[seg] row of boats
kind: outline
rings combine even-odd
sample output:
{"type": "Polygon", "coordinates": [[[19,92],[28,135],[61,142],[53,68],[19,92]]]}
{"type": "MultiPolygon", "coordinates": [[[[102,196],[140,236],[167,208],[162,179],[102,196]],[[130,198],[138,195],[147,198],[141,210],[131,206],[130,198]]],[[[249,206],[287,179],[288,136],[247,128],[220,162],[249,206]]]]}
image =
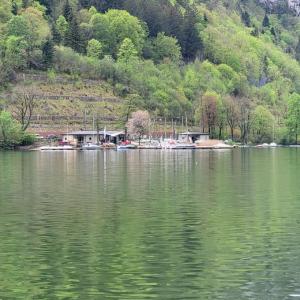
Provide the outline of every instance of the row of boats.
{"type": "Polygon", "coordinates": [[[172,150],[195,149],[229,149],[234,147],[221,142],[213,144],[189,143],[180,142],[172,139],[167,140],[161,141],[153,140],[140,143],[123,143],[119,145],[115,145],[110,143],[101,145],[96,144],[92,143],[88,143],[84,144],[79,147],[74,147],[70,145],[66,145],[44,146],[39,148],[39,150],[44,151],[69,150],[91,150],[112,149],[121,150],[144,149],[168,149],[172,150]]]}

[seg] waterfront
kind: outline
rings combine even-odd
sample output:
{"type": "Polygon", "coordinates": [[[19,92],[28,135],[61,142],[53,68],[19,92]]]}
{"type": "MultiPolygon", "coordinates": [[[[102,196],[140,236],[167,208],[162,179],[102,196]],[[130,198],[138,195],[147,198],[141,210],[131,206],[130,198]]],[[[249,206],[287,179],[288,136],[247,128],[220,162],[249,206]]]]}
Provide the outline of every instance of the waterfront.
{"type": "Polygon", "coordinates": [[[275,149],[241,149],[213,151],[146,151],[36,152],[0,152],[0,299],[156,299],[291,299],[300,293],[300,270],[298,264],[300,257],[300,149],[279,148],[275,149]]]}

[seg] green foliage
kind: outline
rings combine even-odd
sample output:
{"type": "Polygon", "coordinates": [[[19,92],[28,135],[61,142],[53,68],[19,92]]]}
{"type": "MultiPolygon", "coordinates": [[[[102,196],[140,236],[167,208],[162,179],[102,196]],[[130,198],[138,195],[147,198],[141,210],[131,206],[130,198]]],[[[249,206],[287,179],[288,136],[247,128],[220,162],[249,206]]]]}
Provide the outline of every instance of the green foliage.
{"type": "Polygon", "coordinates": [[[13,36],[9,36],[5,43],[5,59],[4,59],[8,67],[9,67],[13,70],[21,70],[25,68],[27,64],[27,50],[28,46],[27,42],[21,37],[15,36],[11,35],[13,36]]]}
{"type": "Polygon", "coordinates": [[[0,3],[0,24],[3,24],[7,22],[12,16],[12,1],[10,0],[1,0],[0,3]]]}
{"type": "Polygon", "coordinates": [[[253,128],[254,138],[256,142],[268,142],[272,141],[272,137],[274,126],[274,117],[270,111],[266,108],[260,105],[255,108],[253,115],[253,128]]]}
{"type": "Polygon", "coordinates": [[[165,59],[169,59],[173,62],[177,64],[180,62],[181,58],[181,49],[176,38],[166,36],[164,33],[158,33],[157,37],[153,40],[150,46],[150,49],[148,49],[149,53],[149,58],[151,58],[157,63],[161,62],[165,59]]]}
{"type": "Polygon", "coordinates": [[[117,54],[120,47],[125,38],[129,38],[132,42],[138,53],[140,53],[144,44],[144,41],[146,37],[146,32],[141,22],[135,17],[130,15],[128,12],[119,10],[110,10],[105,14],[96,13],[92,17],[90,23],[93,33],[93,37],[101,42],[106,46],[105,50],[110,52],[114,56],[117,54]]]}
{"type": "Polygon", "coordinates": [[[122,62],[127,63],[132,59],[136,58],[138,54],[138,52],[135,47],[133,43],[130,38],[125,38],[120,46],[118,53],[118,61],[122,62]]]}
{"type": "Polygon", "coordinates": [[[14,120],[11,115],[11,114],[5,111],[1,111],[3,112],[0,112],[0,148],[12,148],[22,143],[23,137],[23,132],[21,128],[21,125],[14,120]]]}
{"type": "Polygon", "coordinates": [[[36,136],[33,134],[31,134],[26,132],[24,133],[23,134],[22,140],[21,144],[24,146],[28,146],[34,144],[36,141],[36,136]]]}
{"type": "Polygon", "coordinates": [[[84,48],[83,41],[80,30],[79,25],[76,18],[74,16],[69,23],[68,29],[65,35],[65,46],[71,47],[71,48],[80,53],[83,52],[83,46],[84,48]]]}
{"type": "Polygon", "coordinates": [[[49,40],[44,44],[43,49],[43,61],[45,68],[47,68],[51,66],[53,62],[54,54],[54,45],[52,41],[53,40],[49,40]]]}
{"type": "Polygon", "coordinates": [[[102,47],[103,49],[101,42],[100,42],[97,40],[93,39],[88,42],[87,51],[87,56],[90,57],[98,59],[102,57],[103,52],[102,51],[102,47]]]}
{"type": "Polygon", "coordinates": [[[295,137],[296,144],[298,140],[298,136],[300,132],[300,95],[296,93],[293,93],[290,97],[288,101],[288,111],[287,118],[286,122],[291,135],[295,137]]]}
{"type": "Polygon", "coordinates": [[[68,23],[65,18],[64,16],[60,15],[56,21],[56,28],[61,37],[64,39],[69,27],[68,23]]]}

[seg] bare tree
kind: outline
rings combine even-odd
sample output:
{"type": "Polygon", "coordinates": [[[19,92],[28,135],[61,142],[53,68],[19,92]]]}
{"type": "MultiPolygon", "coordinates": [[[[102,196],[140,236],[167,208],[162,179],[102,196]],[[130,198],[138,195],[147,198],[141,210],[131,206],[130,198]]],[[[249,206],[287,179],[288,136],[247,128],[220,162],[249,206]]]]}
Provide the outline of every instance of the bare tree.
{"type": "Polygon", "coordinates": [[[248,142],[249,135],[252,124],[252,106],[250,100],[247,98],[241,98],[238,104],[239,110],[238,126],[239,126],[241,134],[241,141],[245,144],[249,143],[248,142]]]}
{"type": "Polygon", "coordinates": [[[24,131],[29,127],[33,114],[34,111],[37,105],[37,100],[31,89],[27,88],[23,88],[15,91],[12,98],[14,109],[13,107],[13,112],[17,120],[21,123],[22,129],[24,131]]]}
{"type": "Polygon", "coordinates": [[[210,136],[213,137],[215,136],[215,129],[218,116],[217,107],[217,95],[214,93],[208,93],[208,92],[202,96],[202,113],[203,123],[207,126],[208,130],[210,136]]]}
{"type": "Polygon", "coordinates": [[[228,126],[230,127],[231,137],[232,141],[234,138],[234,130],[237,126],[239,120],[238,111],[238,107],[236,101],[230,96],[225,99],[225,103],[226,119],[228,126]]]}
{"type": "Polygon", "coordinates": [[[133,113],[132,112],[132,116],[129,120],[127,124],[127,127],[130,133],[134,135],[137,135],[139,139],[139,143],[140,145],[140,141],[143,135],[147,134],[146,133],[149,129],[151,122],[150,116],[148,112],[149,111],[137,111],[133,113]]]}

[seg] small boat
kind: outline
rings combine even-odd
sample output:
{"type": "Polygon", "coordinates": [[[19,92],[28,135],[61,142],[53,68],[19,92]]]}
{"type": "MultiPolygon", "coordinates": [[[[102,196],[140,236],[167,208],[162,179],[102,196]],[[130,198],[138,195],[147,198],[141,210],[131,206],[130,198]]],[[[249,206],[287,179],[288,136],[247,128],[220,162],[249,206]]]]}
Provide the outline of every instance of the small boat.
{"type": "Polygon", "coordinates": [[[72,146],[68,145],[63,145],[59,146],[43,146],[39,148],[42,151],[61,151],[70,150],[74,150],[76,149],[72,146]]]}
{"type": "Polygon", "coordinates": [[[88,144],[84,144],[81,146],[81,150],[100,150],[101,148],[101,146],[96,144],[90,143],[86,143],[88,144]]]}
{"type": "Polygon", "coordinates": [[[273,143],[270,144],[266,143],[261,144],[257,145],[256,144],[256,148],[273,148],[279,146],[277,144],[273,142],[273,143]]]}
{"type": "Polygon", "coordinates": [[[196,148],[195,144],[189,143],[178,143],[171,145],[172,146],[168,149],[180,150],[185,149],[194,149],[196,148]]]}
{"type": "Polygon", "coordinates": [[[139,149],[162,149],[162,147],[160,143],[158,142],[160,141],[148,141],[146,142],[145,142],[138,146],[139,149]]]}
{"type": "Polygon", "coordinates": [[[119,145],[117,146],[117,150],[125,150],[136,149],[137,147],[136,145],[132,144],[126,144],[124,145],[119,145]]]}
{"type": "Polygon", "coordinates": [[[188,149],[195,149],[196,147],[196,145],[192,143],[181,143],[174,140],[166,140],[166,141],[162,143],[162,148],[165,149],[179,150],[188,149]]]}

